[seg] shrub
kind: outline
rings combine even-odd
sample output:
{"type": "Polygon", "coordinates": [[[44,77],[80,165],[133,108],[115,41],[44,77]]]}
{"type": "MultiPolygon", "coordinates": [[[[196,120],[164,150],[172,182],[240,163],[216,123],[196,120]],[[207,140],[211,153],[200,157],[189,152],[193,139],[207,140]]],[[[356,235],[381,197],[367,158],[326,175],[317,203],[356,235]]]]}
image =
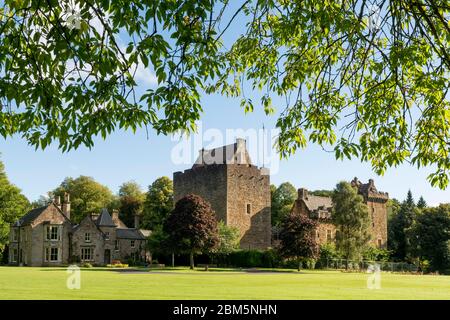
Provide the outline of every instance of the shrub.
{"type": "Polygon", "coordinates": [[[110,268],[127,268],[130,266],[127,264],[123,264],[119,263],[121,264],[108,264],[107,267],[110,268]]]}
{"type": "Polygon", "coordinates": [[[377,261],[381,261],[386,262],[390,260],[391,253],[392,252],[386,249],[382,249],[373,247],[368,247],[363,254],[363,258],[364,260],[377,261]]]}
{"type": "Polygon", "coordinates": [[[317,262],[317,267],[320,268],[326,268],[328,262],[334,259],[339,259],[342,257],[341,256],[336,249],[335,244],[331,243],[327,243],[322,245],[321,244],[319,258],[317,262]]]}
{"type": "Polygon", "coordinates": [[[81,266],[81,267],[86,268],[91,268],[94,266],[90,263],[83,263],[81,266]]]}

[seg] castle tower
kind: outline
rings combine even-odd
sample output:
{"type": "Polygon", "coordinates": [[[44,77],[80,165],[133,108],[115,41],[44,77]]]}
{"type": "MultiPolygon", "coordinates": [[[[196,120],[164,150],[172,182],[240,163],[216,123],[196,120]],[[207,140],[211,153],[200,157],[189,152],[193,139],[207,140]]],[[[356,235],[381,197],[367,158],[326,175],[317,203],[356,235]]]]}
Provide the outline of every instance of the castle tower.
{"type": "Polygon", "coordinates": [[[355,176],[351,185],[358,188],[358,193],[362,195],[367,206],[372,223],[372,245],[381,248],[387,248],[387,202],[389,198],[388,193],[378,191],[375,186],[373,179],[369,179],[369,182],[365,184],[361,183],[355,176]]]}
{"type": "Polygon", "coordinates": [[[253,165],[246,148],[246,143],[244,139],[237,139],[236,143],[209,150],[201,149],[193,167],[183,172],[175,172],[173,177],[174,185],[174,202],[191,193],[199,195],[211,204],[218,220],[224,221],[226,225],[236,227],[240,232],[240,246],[244,249],[265,249],[271,246],[271,229],[270,208],[271,204],[270,189],[270,176],[266,173],[268,169],[263,170],[253,165]]]}

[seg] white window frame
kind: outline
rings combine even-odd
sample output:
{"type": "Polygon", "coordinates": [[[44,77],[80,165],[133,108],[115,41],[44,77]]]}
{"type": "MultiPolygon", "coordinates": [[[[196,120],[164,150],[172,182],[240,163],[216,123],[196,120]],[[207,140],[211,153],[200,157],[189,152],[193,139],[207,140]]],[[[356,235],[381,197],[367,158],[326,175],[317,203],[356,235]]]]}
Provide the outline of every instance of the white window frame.
{"type": "Polygon", "coordinates": [[[56,247],[46,247],[45,250],[45,261],[53,263],[54,262],[60,262],[61,260],[61,252],[60,248],[56,247]],[[56,253],[56,260],[52,259],[53,255],[52,250],[57,250],[56,253]]]}
{"type": "Polygon", "coordinates": [[[90,247],[81,247],[81,254],[80,252],[81,261],[94,261],[94,248],[90,247]]]}
{"type": "Polygon", "coordinates": [[[135,240],[131,240],[130,242],[130,246],[131,248],[135,248],[135,240]]]}
{"type": "Polygon", "coordinates": [[[110,232],[105,232],[105,240],[110,240],[110,232]]]}
{"type": "Polygon", "coordinates": [[[90,232],[86,232],[84,236],[84,239],[86,243],[91,243],[91,234],[90,232]]]}
{"type": "Polygon", "coordinates": [[[59,225],[47,225],[45,231],[46,229],[46,240],[49,241],[60,241],[61,239],[61,226],[59,225]],[[55,240],[53,237],[56,233],[56,238],[55,240]],[[54,230],[56,230],[56,232],[55,234],[54,230]]]}

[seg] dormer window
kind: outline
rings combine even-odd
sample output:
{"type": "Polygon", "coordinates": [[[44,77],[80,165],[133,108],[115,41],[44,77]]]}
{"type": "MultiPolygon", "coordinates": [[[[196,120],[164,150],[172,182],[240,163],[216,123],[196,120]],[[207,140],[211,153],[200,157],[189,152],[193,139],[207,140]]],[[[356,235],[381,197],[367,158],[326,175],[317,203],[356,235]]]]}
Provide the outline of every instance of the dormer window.
{"type": "Polygon", "coordinates": [[[11,241],[17,242],[18,240],[18,229],[13,229],[12,232],[12,238],[13,240],[11,241]]]}
{"type": "Polygon", "coordinates": [[[89,233],[85,233],[85,242],[89,242],[87,243],[91,242],[91,234],[89,233]]]}

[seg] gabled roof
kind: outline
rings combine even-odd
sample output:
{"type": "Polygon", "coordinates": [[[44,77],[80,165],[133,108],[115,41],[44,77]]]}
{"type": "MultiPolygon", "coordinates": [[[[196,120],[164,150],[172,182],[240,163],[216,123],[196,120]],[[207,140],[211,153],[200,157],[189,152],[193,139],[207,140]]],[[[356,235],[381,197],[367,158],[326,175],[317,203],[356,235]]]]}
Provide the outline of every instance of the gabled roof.
{"type": "Polygon", "coordinates": [[[140,231],[140,230],[133,228],[117,228],[116,231],[116,238],[122,239],[141,240],[145,240],[146,238],[140,231]]]}
{"type": "Polygon", "coordinates": [[[25,226],[30,224],[35,220],[47,209],[51,206],[53,206],[58,209],[59,213],[65,217],[67,220],[67,218],[59,208],[53,203],[49,203],[51,204],[37,208],[31,210],[23,216],[17,221],[13,224],[14,227],[18,227],[25,226]]]}
{"type": "Polygon", "coordinates": [[[236,139],[235,143],[227,145],[212,149],[203,149],[199,151],[199,155],[193,167],[196,167],[213,164],[246,164],[251,165],[251,161],[250,157],[246,148],[246,144],[244,139],[236,139]]]}
{"type": "Polygon", "coordinates": [[[307,207],[309,211],[319,210],[317,209],[326,210],[332,207],[332,199],[329,197],[310,195],[306,196],[308,197],[302,199],[307,207]]]}
{"type": "Polygon", "coordinates": [[[96,222],[97,226],[102,227],[114,227],[116,226],[111,217],[107,209],[105,208],[103,208],[100,215],[97,219],[96,222]]]}

